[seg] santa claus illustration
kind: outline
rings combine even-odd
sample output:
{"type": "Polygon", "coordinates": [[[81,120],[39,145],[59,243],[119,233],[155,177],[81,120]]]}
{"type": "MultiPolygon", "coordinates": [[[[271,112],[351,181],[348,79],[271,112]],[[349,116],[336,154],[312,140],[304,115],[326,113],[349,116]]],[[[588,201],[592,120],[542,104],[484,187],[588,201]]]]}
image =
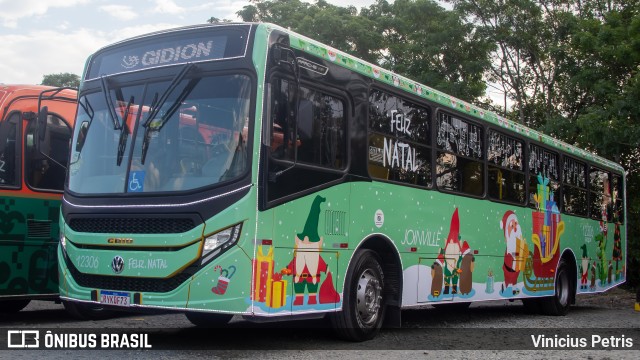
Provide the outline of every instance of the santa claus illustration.
{"type": "Polygon", "coordinates": [[[513,286],[513,296],[520,291],[514,286],[517,284],[519,274],[522,269],[523,258],[526,252],[526,245],[518,219],[516,215],[512,210],[507,210],[503,216],[500,227],[504,232],[504,236],[506,244],[506,248],[504,256],[503,270],[504,274],[504,283],[501,292],[503,293],[509,286],[513,286]]]}

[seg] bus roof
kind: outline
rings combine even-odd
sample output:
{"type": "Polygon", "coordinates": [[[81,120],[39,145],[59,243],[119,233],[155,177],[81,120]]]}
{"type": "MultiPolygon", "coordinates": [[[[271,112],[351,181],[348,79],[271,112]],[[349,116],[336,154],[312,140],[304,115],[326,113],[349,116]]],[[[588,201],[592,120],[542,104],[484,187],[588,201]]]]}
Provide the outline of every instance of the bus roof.
{"type": "MultiPolygon", "coordinates": [[[[5,108],[15,99],[29,97],[37,98],[43,91],[56,89],[56,87],[41,85],[11,84],[0,84],[0,117],[4,117],[5,108]]],[[[77,97],[77,91],[72,89],[64,89],[55,95],[57,99],[63,99],[67,101],[76,101],[77,97]]],[[[48,92],[47,95],[51,95],[55,92],[48,92]]]]}
{"type": "Polygon", "coordinates": [[[624,172],[624,168],[619,164],[530,128],[505,118],[491,111],[485,110],[459,99],[382,68],[350,55],[302,35],[274,24],[264,23],[271,30],[277,29],[290,35],[290,45],[295,48],[364,75],[382,83],[388,84],[400,90],[431,101],[491,124],[496,125],[510,132],[535,140],[573,156],[581,158],[616,171],[624,172]]]}
{"type": "MultiPolygon", "coordinates": [[[[4,103],[7,98],[11,96],[12,98],[22,96],[35,96],[39,95],[42,91],[54,89],[57,87],[42,85],[12,84],[0,84],[0,108],[4,107],[4,103]]],[[[60,96],[67,97],[71,99],[77,99],[77,91],[70,89],[63,89],[59,94],[60,96]]]]}

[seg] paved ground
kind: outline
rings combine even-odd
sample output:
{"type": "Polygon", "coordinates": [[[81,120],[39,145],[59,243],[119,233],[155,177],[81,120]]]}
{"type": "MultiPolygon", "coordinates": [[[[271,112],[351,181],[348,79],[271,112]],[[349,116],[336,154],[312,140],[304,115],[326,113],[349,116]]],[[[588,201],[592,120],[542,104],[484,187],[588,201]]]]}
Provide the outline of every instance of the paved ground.
{"type": "Polygon", "coordinates": [[[553,317],[528,314],[519,302],[505,301],[475,304],[465,311],[435,309],[431,307],[403,311],[403,327],[399,329],[384,329],[374,341],[359,343],[346,343],[335,339],[326,322],[319,320],[258,324],[250,323],[236,316],[224,329],[197,329],[181,314],[172,313],[159,315],[125,314],[112,319],[99,321],[80,321],[70,318],[61,305],[50,302],[36,301],[19,313],[5,316],[0,320],[0,341],[6,342],[6,330],[18,328],[49,330],[53,333],[72,332],[88,333],[102,331],[147,334],[153,350],[110,350],[0,351],[0,358],[20,359],[37,356],[48,359],[133,357],[154,359],[185,358],[343,359],[407,359],[411,358],[496,359],[508,358],[529,359],[549,358],[554,359],[640,359],[640,317],[640,313],[633,310],[636,295],[618,288],[607,293],[581,296],[572,310],[566,317],[553,317]],[[528,350],[535,339],[557,343],[557,339],[584,338],[590,342],[594,336],[607,339],[612,336],[620,340],[617,348],[610,344],[607,350],[528,350]],[[634,350],[620,350],[620,346],[629,345],[630,338],[633,344],[634,350]]]}

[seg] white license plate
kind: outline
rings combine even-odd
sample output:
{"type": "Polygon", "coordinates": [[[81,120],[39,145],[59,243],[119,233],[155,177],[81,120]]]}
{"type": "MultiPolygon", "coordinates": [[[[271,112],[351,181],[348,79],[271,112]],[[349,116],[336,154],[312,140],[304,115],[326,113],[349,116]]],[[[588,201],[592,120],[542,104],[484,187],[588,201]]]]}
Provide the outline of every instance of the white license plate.
{"type": "Polygon", "coordinates": [[[107,291],[100,291],[100,302],[104,304],[112,305],[125,306],[130,306],[130,298],[129,293],[125,292],[107,291]]]}

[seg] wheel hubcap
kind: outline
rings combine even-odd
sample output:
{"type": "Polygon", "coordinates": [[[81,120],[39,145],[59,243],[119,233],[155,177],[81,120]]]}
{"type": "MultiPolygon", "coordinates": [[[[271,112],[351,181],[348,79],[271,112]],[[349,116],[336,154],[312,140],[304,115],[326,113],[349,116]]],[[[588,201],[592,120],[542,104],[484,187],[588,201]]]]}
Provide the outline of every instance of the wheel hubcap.
{"type": "Polygon", "coordinates": [[[374,325],[377,320],[382,299],[382,287],[378,278],[369,270],[365,270],[360,277],[357,286],[357,308],[359,321],[366,326],[374,325]]]}

